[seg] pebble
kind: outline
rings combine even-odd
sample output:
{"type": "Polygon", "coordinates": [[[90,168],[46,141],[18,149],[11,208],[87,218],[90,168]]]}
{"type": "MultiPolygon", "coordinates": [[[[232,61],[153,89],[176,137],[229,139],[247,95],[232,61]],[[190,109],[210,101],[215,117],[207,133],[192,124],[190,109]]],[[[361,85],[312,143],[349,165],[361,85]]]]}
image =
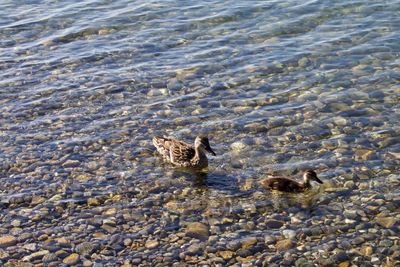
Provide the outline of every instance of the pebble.
{"type": "Polygon", "coordinates": [[[355,156],[356,160],[363,160],[365,161],[370,160],[376,157],[376,153],[374,151],[366,149],[357,149],[355,152],[355,156]]]}
{"type": "Polygon", "coordinates": [[[387,228],[391,228],[393,225],[397,223],[397,219],[392,217],[377,217],[376,220],[377,223],[383,227],[387,228]]]}
{"type": "Polygon", "coordinates": [[[16,220],[11,221],[11,225],[15,227],[20,227],[21,225],[21,221],[16,219],[16,220]]]}
{"type": "Polygon", "coordinates": [[[229,260],[234,256],[234,252],[227,250],[223,251],[220,251],[218,252],[221,257],[225,260],[229,260]]]}
{"type": "Polygon", "coordinates": [[[191,222],[193,223],[189,223],[186,227],[186,236],[191,237],[193,237],[202,240],[208,239],[209,235],[209,227],[202,223],[196,222],[191,222]]]}
{"type": "Polygon", "coordinates": [[[27,250],[34,251],[36,251],[38,246],[37,245],[36,243],[29,243],[24,245],[23,244],[23,248],[27,250]]]}
{"type": "Polygon", "coordinates": [[[364,246],[366,247],[362,247],[360,251],[361,254],[365,256],[371,256],[373,252],[373,248],[370,246],[364,246]]]}
{"type": "Polygon", "coordinates": [[[63,167],[68,168],[76,167],[80,166],[81,162],[77,160],[69,160],[65,161],[62,165],[63,167]]]}
{"type": "Polygon", "coordinates": [[[240,151],[246,148],[246,144],[242,142],[238,141],[233,143],[230,146],[233,151],[240,151]]]}
{"type": "Polygon", "coordinates": [[[0,260],[4,260],[10,256],[8,252],[2,249],[0,249],[0,260]]]}
{"type": "Polygon", "coordinates": [[[380,260],[378,257],[371,257],[371,263],[375,265],[379,265],[381,261],[380,260]]]}
{"type": "Polygon", "coordinates": [[[48,250],[40,250],[42,251],[35,252],[22,258],[22,261],[32,261],[34,260],[44,258],[42,257],[50,253],[48,250]]]}
{"type": "Polygon", "coordinates": [[[272,220],[267,220],[265,221],[265,225],[269,228],[275,229],[277,228],[281,228],[284,224],[284,222],[282,221],[271,219],[272,220]]]}
{"type": "Polygon", "coordinates": [[[69,265],[73,265],[77,263],[78,263],[79,259],[79,254],[75,253],[73,253],[63,259],[63,263],[69,265]]]}
{"type": "Polygon", "coordinates": [[[82,255],[90,255],[93,251],[95,248],[95,247],[92,243],[88,242],[84,242],[80,244],[79,244],[75,247],[75,251],[79,254],[82,255]]]}
{"type": "Polygon", "coordinates": [[[88,198],[87,200],[87,204],[90,206],[98,206],[100,205],[100,201],[96,198],[88,198]]]}
{"type": "Polygon", "coordinates": [[[58,258],[56,254],[54,253],[49,253],[45,255],[44,255],[42,259],[43,262],[46,263],[54,262],[58,260],[58,258]]]}
{"type": "Polygon", "coordinates": [[[152,249],[155,248],[159,246],[159,242],[156,240],[149,240],[145,243],[145,247],[148,249],[152,249]]]}
{"type": "Polygon", "coordinates": [[[290,239],[294,239],[296,236],[296,231],[292,230],[283,230],[282,233],[285,238],[290,239]]]}
{"type": "Polygon", "coordinates": [[[344,187],[348,189],[354,189],[356,186],[354,182],[352,181],[347,181],[344,183],[344,187]]]}
{"type": "Polygon", "coordinates": [[[340,251],[338,252],[334,255],[333,256],[332,258],[334,261],[339,263],[347,261],[349,259],[349,255],[348,257],[347,253],[343,252],[344,251],[340,251]]]}
{"type": "Polygon", "coordinates": [[[293,247],[295,244],[292,240],[288,239],[283,239],[285,240],[281,240],[277,242],[275,246],[277,251],[282,251],[287,250],[293,247]]]}
{"type": "Polygon", "coordinates": [[[229,241],[226,246],[229,250],[234,251],[238,250],[241,246],[241,243],[237,240],[231,240],[233,241],[229,241]]]}
{"type": "Polygon", "coordinates": [[[17,238],[13,236],[9,235],[4,235],[6,236],[0,236],[0,247],[7,247],[15,245],[17,242],[17,238]]]}
{"type": "Polygon", "coordinates": [[[340,262],[338,265],[338,267],[349,267],[350,266],[350,262],[348,261],[342,261],[344,262],[340,262]]]}
{"type": "Polygon", "coordinates": [[[256,244],[257,244],[257,240],[258,241],[256,237],[249,237],[247,238],[246,238],[242,240],[241,241],[241,247],[244,249],[248,249],[252,247],[256,244]]]}
{"type": "Polygon", "coordinates": [[[360,237],[355,237],[357,238],[354,238],[351,242],[352,245],[356,245],[357,246],[365,242],[364,238],[360,237]]]}
{"type": "Polygon", "coordinates": [[[193,255],[198,255],[202,254],[203,250],[204,250],[204,246],[200,244],[196,243],[191,245],[186,249],[188,255],[195,256],[193,255]]]}

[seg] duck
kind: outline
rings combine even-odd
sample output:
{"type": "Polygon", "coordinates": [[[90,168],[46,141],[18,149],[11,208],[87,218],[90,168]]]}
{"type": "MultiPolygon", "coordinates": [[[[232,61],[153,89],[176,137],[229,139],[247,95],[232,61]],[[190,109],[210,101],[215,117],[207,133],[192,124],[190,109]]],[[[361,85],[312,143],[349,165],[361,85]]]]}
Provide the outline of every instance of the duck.
{"type": "Polygon", "coordinates": [[[208,167],[208,160],[206,155],[206,151],[216,157],[216,153],[212,149],[209,143],[209,140],[207,136],[200,135],[195,138],[194,145],[189,144],[171,137],[154,136],[152,141],[158,152],[166,162],[172,163],[175,167],[180,167],[201,169],[208,167]]]}
{"type": "Polygon", "coordinates": [[[303,182],[299,182],[291,178],[287,177],[278,177],[280,176],[274,177],[266,178],[261,181],[261,185],[267,188],[272,190],[276,190],[286,192],[295,192],[293,193],[303,192],[311,188],[311,181],[315,181],[323,185],[323,183],[317,176],[316,172],[313,170],[306,170],[303,175],[303,182]]]}

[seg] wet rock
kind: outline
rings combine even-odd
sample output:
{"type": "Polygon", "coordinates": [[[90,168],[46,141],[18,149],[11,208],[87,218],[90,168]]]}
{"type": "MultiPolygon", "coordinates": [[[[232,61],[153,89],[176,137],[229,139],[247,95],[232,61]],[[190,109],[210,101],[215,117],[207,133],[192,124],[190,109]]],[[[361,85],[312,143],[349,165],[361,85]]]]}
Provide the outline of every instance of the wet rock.
{"type": "Polygon", "coordinates": [[[0,249],[0,260],[4,260],[8,258],[10,256],[8,252],[2,249],[0,249]]]}
{"type": "Polygon", "coordinates": [[[44,197],[35,195],[35,196],[32,197],[31,201],[31,205],[35,206],[40,204],[44,202],[46,199],[44,197]]]}
{"type": "Polygon", "coordinates": [[[257,244],[257,238],[255,237],[250,237],[243,239],[241,242],[241,247],[244,249],[248,249],[252,247],[256,244],[257,244]]]}
{"type": "Polygon", "coordinates": [[[374,266],[378,266],[380,264],[381,260],[377,257],[371,257],[371,264],[376,265],[374,266]]]}
{"type": "Polygon", "coordinates": [[[370,246],[364,246],[366,247],[362,247],[360,251],[361,254],[365,256],[371,256],[373,252],[373,248],[370,246]]]}
{"type": "Polygon", "coordinates": [[[282,221],[271,219],[265,221],[265,225],[269,228],[273,229],[280,228],[284,225],[284,222],[282,221]]]}
{"type": "Polygon", "coordinates": [[[37,245],[36,243],[29,243],[24,245],[23,244],[23,248],[27,250],[34,251],[36,251],[38,246],[37,245]]]}
{"type": "Polygon", "coordinates": [[[295,266],[298,267],[302,267],[308,264],[310,262],[305,258],[300,258],[295,261],[295,266]]]}
{"type": "Polygon", "coordinates": [[[377,223],[383,227],[387,228],[391,228],[393,225],[397,223],[397,219],[393,217],[377,217],[376,220],[377,223]]]}
{"type": "Polygon", "coordinates": [[[293,247],[295,244],[292,240],[288,239],[283,239],[285,240],[281,240],[277,242],[275,246],[277,251],[284,251],[289,249],[293,247]]]}
{"type": "Polygon", "coordinates": [[[310,61],[308,58],[304,57],[298,60],[298,66],[302,68],[306,67],[309,63],[310,61]]]}
{"type": "Polygon", "coordinates": [[[393,245],[393,241],[386,239],[382,240],[377,244],[381,247],[392,247],[393,245]]]}
{"type": "Polygon", "coordinates": [[[238,141],[233,143],[230,146],[233,151],[240,151],[246,148],[246,144],[242,142],[238,141]]]}
{"type": "Polygon", "coordinates": [[[191,245],[187,248],[187,251],[186,249],[188,255],[192,256],[197,255],[201,255],[204,249],[204,245],[196,243],[191,245]]]}
{"type": "Polygon", "coordinates": [[[57,238],[56,241],[60,246],[65,247],[70,247],[71,243],[71,242],[64,237],[59,237],[61,238],[57,238]]]}
{"type": "Polygon", "coordinates": [[[54,253],[51,253],[44,255],[42,259],[42,262],[47,263],[54,262],[58,260],[58,258],[56,254],[54,253]]]}
{"type": "Polygon", "coordinates": [[[233,241],[229,241],[227,244],[227,248],[232,251],[236,251],[237,250],[241,247],[241,243],[240,242],[236,240],[231,240],[233,241]]]}
{"type": "Polygon", "coordinates": [[[78,160],[68,160],[66,161],[61,165],[66,168],[71,168],[80,166],[81,162],[78,160]]]}
{"type": "Polygon", "coordinates": [[[79,259],[79,254],[75,253],[73,253],[63,259],[63,263],[69,265],[73,265],[77,263],[78,263],[79,259]]]}
{"type": "Polygon", "coordinates": [[[345,218],[355,220],[353,219],[357,219],[358,215],[356,210],[346,210],[345,212],[344,210],[343,216],[344,214],[345,218]]]}
{"type": "Polygon", "coordinates": [[[376,154],[375,151],[367,149],[357,149],[355,152],[355,159],[358,160],[365,160],[363,161],[370,160],[376,158],[376,154]]]}
{"type": "Polygon", "coordinates": [[[196,238],[202,240],[208,239],[209,235],[209,227],[202,223],[196,222],[192,222],[194,223],[189,223],[186,228],[186,236],[196,238]]]}
{"type": "Polygon", "coordinates": [[[145,243],[145,247],[148,249],[152,249],[157,247],[158,245],[159,247],[159,242],[156,240],[149,240],[145,243]]]}
{"type": "Polygon", "coordinates": [[[21,221],[17,219],[16,219],[12,221],[11,220],[11,225],[14,227],[20,227],[21,225],[21,221]]]}
{"type": "Polygon", "coordinates": [[[95,247],[92,243],[88,242],[84,242],[80,244],[78,244],[75,248],[75,250],[78,254],[83,255],[89,255],[94,251],[95,247]]]}
{"type": "Polygon", "coordinates": [[[352,181],[347,181],[344,183],[344,187],[348,189],[354,189],[356,187],[354,182],[352,181]]]}
{"type": "Polygon", "coordinates": [[[9,235],[4,235],[6,236],[0,236],[0,247],[7,247],[15,245],[17,242],[17,238],[13,236],[9,235]]]}
{"type": "Polygon", "coordinates": [[[340,262],[338,265],[338,267],[349,267],[350,266],[350,262],[348,261],[342,261],[344,262],[340,262]]]}
{"type": "Polygon", "coordinates": [[[87,200],[87,204],[90,206],[96,206],[100,205],[100,201],[96,198],[88,198],[87,200]]]}
{"type": "Polygon", "coordinates": [[[285,238],[290,239],[294,239],[296,236],[296,231],[287,229],[288,230],[283,230],[282,233],[285,238]]]}
{"type": "Polygon", "coordinates": [[[339,117],[334,117],[333,120],[336,125],[341,126],[346,126],[347,124],[348,123],[346,118],[338,116],[339,117]]]}
{"type": "MultiPolygon", "coordinates": [[[[95,266],[92,261],[88,260],[83,260],[82,265],[84,267],[90,267],[95,266]]],[[[132,267],[132,265],[128,264],[127,267],[132,267]]],[[[123,267],[121,266],[126,266],[125,264],[123,265],[120,266],[123,267]]]]}
{"type": "Polygon", "coordinates": [[[50,253],[48,250],[40,250],[42,251],[35,252],[22,258],[22,261],[32,261],[34,260],[44,258],[42,257],[50,253]]]}
{"type": "Polygon", "coordinates": [[[269,245],[271,244],[275,244],[276,242],[276,238],[274,236],[266,235],[264,238],[264,240],[265,244],[269,245]]]}
{"type": "Polygon", "coordinates": [[[348,254],[342,251],[339,251],[339,252],[334,255],[333,255],[332,259],[336,262],[338,263],[347,261],[348,259],[349,261],[349,257],[348,254]]]}
{"type": "Polygon", "coordinates": [[[357,246],[365,242],[364,238],[360,237],[358,237],[354,238],[351,242],[351,244],[357,246]]]}
{"type": "Polygon", "coordinates": [[[233,255],[234,257],[234,252],[227,250],[225,251],[220,251],[219,254],[224,260],[228,260],[232,259],[233,255]]]}

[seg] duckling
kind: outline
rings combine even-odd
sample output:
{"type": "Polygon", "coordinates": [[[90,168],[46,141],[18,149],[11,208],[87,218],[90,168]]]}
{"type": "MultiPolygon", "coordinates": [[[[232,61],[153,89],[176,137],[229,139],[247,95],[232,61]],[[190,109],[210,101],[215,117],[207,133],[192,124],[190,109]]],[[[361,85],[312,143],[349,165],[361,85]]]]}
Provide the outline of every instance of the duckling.
{"type": "Polygon", "coordinates": [[[208,137],[204,136],[197,136],[194,142],[194,146],[170,137],[165,137],[155,136],[153,139],[153,143],[157,150],[162,156],[165,161],[169,162],[178,167],[182,167],[195,168],[199,169],[204,168],[208,166],[208,160],[205,152],[208,152],[215,156],[216,155],[210,146],[208,137]]]}
{"type": "Polygon", "coordinates": [[[312,180],[317,182],[321,184],[323,183],[317,176],[316,172],[312,170],[308,170],[304,172],[303,177],[304,181],[303,182],[299,182],[290,178],[286,177],[275,177],[267,178],[262,180],[261,183],[263,186],[273,190],[275,190],[287,192],[303,192],[311,188],[311,183],[310,183],[312,180]]]}

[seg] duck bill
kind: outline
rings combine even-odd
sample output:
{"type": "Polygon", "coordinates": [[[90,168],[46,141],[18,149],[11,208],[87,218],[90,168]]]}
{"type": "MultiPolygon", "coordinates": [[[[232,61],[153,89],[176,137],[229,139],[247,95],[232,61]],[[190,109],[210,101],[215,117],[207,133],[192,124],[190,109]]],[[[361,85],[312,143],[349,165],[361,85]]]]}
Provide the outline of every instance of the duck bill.
{"type": "Polygon", "coordinates": [[[315,181],[321,184],[323,184],[323,183],[319,178],[315,176],[314,179],[315,181]]]}
{"type": "Polygon", "coordinates": [[[216,153],[212,150],[210,146],[206,146],[206,148],[205,148],[207,152],[211,153],[213,156],[216,156],[216,153]]]}

